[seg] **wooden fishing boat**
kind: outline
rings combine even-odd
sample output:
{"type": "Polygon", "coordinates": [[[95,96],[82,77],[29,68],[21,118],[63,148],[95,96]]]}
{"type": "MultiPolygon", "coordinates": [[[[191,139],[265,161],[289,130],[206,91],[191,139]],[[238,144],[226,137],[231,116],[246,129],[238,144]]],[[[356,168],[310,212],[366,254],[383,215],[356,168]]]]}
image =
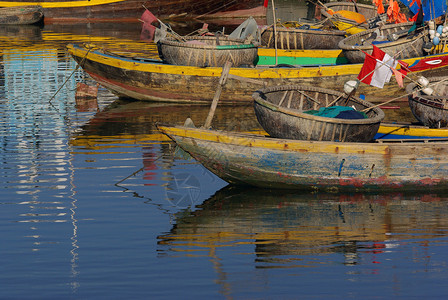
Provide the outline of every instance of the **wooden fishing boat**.
{"type": "Polygon", "coordinates": [[[448,77],[434,77],[429,80],[430,84],[430,88],[435,92],[431,95],[426,95],[416,83],[411,83],[407,85],[406,90],[411,111],[418,121],[431,128],[435,128],[448,127],[448,77]]]}
{"type": "Polygon", "coordinates": [[[11,25],[27,25],[34,24],[42,20],[43,16],[43,11],[41,6],[37,5],[28,5],[26,6],[8,7],[4,8],[0,8],[0,24],[11,25]]]}
{"type": "Polygon", "coordinates": [[[252,66],[256,63],[258,47],[252,43],[248,43],[244,40],[240,39],[231,38],[223,36],[184,36],[181,41],[173,37],[168,37],[159,41],[157,45],[160,58],[165,62],[170,64],[203,67],[222,67],[228,61],[232,62],[232,66],[238,66],[245,65],[252,66]]]}
{"type": "Polygon", "coordinates": [[[184,18],[191,18],[208,15],[209,19],[213,17],[213,14],[226,13],[224,17],[232,17],[237,16],[241,18],[252,16],[265,17],[265,13],[266,9],[263,5],[263,1],[259,0],[241,0],[237,2],[230,0],[191,0],[153,1],[127,0],[81,0],[55,1],[49,0],[39,1],[27,0],[3,1],[0,1],[0,7],[10,7],[27,5],[32,4],[41,5],[43,8],[45,24],[56,23],[65,23],[69,22],[76,23],[109,22],[107,23],[124,22],[137,22],[144,11],[143,5],[155,15],[159,18],[173,18],[177,16],[184,18]]]}
{"type": "Polygon", "coordinates": [[[333,65],[347,64],[348,60],[344,57],[341,49],[318,49],[294,50],[296,49],[289,50],[260,47],[258,49],[258,55],[256,65],[259,66],[273,66],[277,65],[294,66],[310,66],[333,65]]]}
{"type": "Polygon", "coordinates": [[[427,191],[442,190],[448,188],[448,141],[425,140],[424,142],[400,142],[384,140],[380,142],[362,143],[292,140],[274,138],[260,135],[192,128],[181,126],[168,126],[158,125],[158,129],[169,137],[199,162],[216,175],[229,183],[251,185],[264,188],[316,189],[373,191],[378,190],[423,190],[427,191]]]}
{"type": "MultiPolygon", "coordinates": [[[[180,66],[165,64],[158,60],[118,55],[103,49],[90,46],[68,45],[67,49],[72,56],[92,78],[115,94],[124,97],[150,101],[210,103],[214,96],[223,68],[213,67],[202,68],[189,66],[180,66]]],[[[219,103],[242,103],[249,104],[252,100],[252,93],[264,85],[297,84],[304,84],[336,90],[341,90],[346,81],[355,79],[361,70],[362,64],[349,64],[345,65],[310,67],[239,67],[230,69],[228,80],[223,87],[219,103]]],[[[448,66],[448,53],[441,54],[404,60],[415,75],[421,75],[426,77],[441,76],[446,70],[448,66]]],[[[357,92],[366,94],[375,90],[375,95],[392,97],[402,95],[403,91],[392,79],[382,90],[368,85],[360,85],[357,92]]]]}
{"type": "Polygon", "coordinates": [[[371,54],[373,49],[373,45],[381,49],[381,50],[397,59],[405,59],[407,58],[423,56],[424,54],[423,46],[425,42],[423,37],[428,34],[426,30],[418,30],[418,33],[412,36],[406,36],[413,23],[414,22],[406,22],[408,23],[391,24],[371,29],[349,36],[338,43],[343,52],[345,57],[352,63],[360,63],[364,61],[365,56],[364,52],[371,54]]]}
{"type": "Polygon", "coordinates": [[[375,135],[375,139],[392,139],[396,140],[407,139],[435,139],[448,138],[448,127],[444,128],[432,128],[418,124],[408,123],[384,123],[384,122],[380,124],[378,131],[379,132],[375,135]]]}
{"type": "Polygon", "coordinates": [[[348,96],[341,92],[309,86],[295,85],[291,86],[278,86],[270,87],[257,91],[253,95],[255,113],[260,124],[269,135],[273,137],[291,139],[348,142],[367,142],[372,140],[377,132],[381,122],[385,116],[382,110],[372,104],[357,97],[348,96]],[[315,114],[320,111],[331,110],[334,117],[329,117],[315,114]],[[349,115],[341,118],[340,113],[349,115]],[[340,111],[342,107],[350,110],[340,111]],[[351,120],[347,117],[357,117],[351,120]],[[365,113],[360,113],[365,110],[365,113]]]}
{"type": "Polygon", "coordinates": [[[278,49],[338,49],[338,43],[346,37],[346,32],[344,31],[328,29],[328,30],[319,28],[313,29],[306,29],[290,27],[277,27],[276,30],[277,35],[274,39],[274,29],[271,25],[263,31],[261,35],[261,45],[270,48],[275,48],[276,44],[278,49]]]}

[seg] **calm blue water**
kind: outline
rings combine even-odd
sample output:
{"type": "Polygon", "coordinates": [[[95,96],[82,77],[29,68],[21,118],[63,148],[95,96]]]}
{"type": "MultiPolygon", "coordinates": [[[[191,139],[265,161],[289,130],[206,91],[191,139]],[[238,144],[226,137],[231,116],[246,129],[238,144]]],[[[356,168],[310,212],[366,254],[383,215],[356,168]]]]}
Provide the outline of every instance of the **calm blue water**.
{"type": "MultiPolygon", "coordinates": [[[[189,116],[199,125],[205,121],[209,106],[164,105],[119,100],[100,87],[96,98],[84,102],[76,97],[77,82],[95,85],[75,64],[65,52],[65,43],[76,41],[101,43],[112,47],[143,48],[137,43],[139,32],[133,27],[101,29],[78,27],[22,28],[20,32],[0,29],[0,179],[0,299],[254,299],[367,298],[439,299],[448,295],[448,196],[436,194],[332,194],[273,191],[228,186],[193,160],[186,160],[175,154],[175,147],[154,128],[155,121],[181,124],[189,116]]],[[[219,128],[241,130],[258,128],[252,107],[218,107],[214,125],[219,128]]]]}

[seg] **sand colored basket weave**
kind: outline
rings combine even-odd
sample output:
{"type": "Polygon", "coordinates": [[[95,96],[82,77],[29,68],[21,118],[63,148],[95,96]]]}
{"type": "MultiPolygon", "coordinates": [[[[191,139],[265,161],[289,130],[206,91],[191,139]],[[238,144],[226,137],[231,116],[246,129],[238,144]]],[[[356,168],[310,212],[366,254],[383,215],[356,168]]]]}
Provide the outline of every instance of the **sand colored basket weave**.
{"type": "Polygon", "coordinates": [[[204,67],[222,67],[226,61],[232,62],[232,66],[253,65],[257,58],[257,46],[251,43],[245,43],[245,41],[240,39],[234,39],[222,36],[193,36],[184,38],[187,42],[181,42],[172,38],[166,38],[158,42],[158,50],[160,58],[169,64],[193,66],[204,67]]]}

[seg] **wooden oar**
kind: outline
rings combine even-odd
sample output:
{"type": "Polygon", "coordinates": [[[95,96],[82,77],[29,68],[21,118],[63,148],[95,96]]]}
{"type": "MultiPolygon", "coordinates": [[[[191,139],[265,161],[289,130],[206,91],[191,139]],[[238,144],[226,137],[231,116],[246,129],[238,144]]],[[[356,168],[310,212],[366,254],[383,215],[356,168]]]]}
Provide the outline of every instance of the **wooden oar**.
{"type": "Polygon", "coordinates": [[[207,129],[211,126],[211,123],[214,116],[215,112],[222,90],[223,87],[226,82],[232,63],[228,60],[223,67],[223,68],[217,89],[214,96],[209,113],[207,117],[203,127],[207,129]]]}

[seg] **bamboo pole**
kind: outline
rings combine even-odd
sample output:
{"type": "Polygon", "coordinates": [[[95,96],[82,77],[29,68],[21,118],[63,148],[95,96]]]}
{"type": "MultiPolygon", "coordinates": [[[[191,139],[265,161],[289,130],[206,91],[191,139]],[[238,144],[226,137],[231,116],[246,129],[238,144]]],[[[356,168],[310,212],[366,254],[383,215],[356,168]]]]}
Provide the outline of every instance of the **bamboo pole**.
{"type": "Polygon", "coordinates": [[[275,7],[274,0],[271,0],[272,5],[272,9],[274,22],[273,24],[274,28],[274,36],[275,54],[275,65],[279,64],[278,63],[277,45],[277,29],[276,25],[277,19],[276,21],[275,7]]]}

